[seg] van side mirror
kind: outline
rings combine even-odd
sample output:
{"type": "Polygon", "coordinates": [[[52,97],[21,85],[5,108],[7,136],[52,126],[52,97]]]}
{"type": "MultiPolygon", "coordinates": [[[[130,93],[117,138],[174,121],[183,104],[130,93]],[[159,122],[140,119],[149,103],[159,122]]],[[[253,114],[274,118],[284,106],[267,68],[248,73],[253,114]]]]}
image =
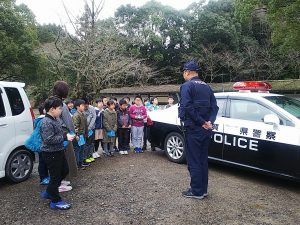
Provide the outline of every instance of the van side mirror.
{"type": "Polygon", "coordinates": [[[266,124],[275,125],[273,126],[278,126],[280,124],[280,120],[278,116],[274,114],[268,114],[264,116],[264,123],[266,124]]]}

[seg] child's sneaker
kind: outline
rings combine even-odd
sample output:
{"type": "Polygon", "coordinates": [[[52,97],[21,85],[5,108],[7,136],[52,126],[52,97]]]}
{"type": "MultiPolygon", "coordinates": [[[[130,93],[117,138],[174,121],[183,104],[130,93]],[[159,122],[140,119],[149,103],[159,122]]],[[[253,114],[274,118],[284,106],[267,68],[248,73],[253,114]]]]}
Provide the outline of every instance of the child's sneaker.
{"type": "Polygon", "coordinates": [[[124,151],[119,151],[119,154],[124,155],[124,151]]]}
{"type": "Polygon", "coordinates": [[[58,188],[60,193],[63,192],[71,191],[72,189],[72,187],[71,186],[61,185],[60,184],[59,188],[58,188]]]}
{"type": "Polygon", "coordinates": [[[55,202],[50,202],[50,207],[51,209],[55,209],[66,210],[71,208],[71,204],[65,202],[61,200],[61,201],[54,203],[55,202]]]}
{"type": "Polygon", "coordinates": [[[90,163],[83,162],[81,165],[81,167],[86,167],[90,166],[90,163]]]}
{"type": "Polygon", "coordinates": [[[42,192],[41,190],[40,196],[45,199],[51,199],[51,197],[49,193],[48,194],[47,190],[43,190],[42,192]]]}
{"type": "Polygon", "coordinates": [[[137,148],[139,149],[139,153],[143,153],[144,151],[143,152],[142,148],[137,148]]]}
{"type": "Polygon", "coordinates": [[[43,179],[42,180],[40,183],[42,185],[48,185],[50,181],[50,177],[47,177],[43,179]]]}
{"type": "Polygon", "coordinates": [[[137,146],[136,148],[135,146],[134,151],[135,153],[139,153],[137,146]]]}
{"type": "Polygon", "coordinates": [[[97,153],[99,152],[94,152],[93,154],[93,158],[99,158],[101,156],[97,153]]]}
{"type": "Polygon", "coordinates": [[[89,159],[91,158],[88,158],[83,161],[86,163],[91,163],[93,161],[89,159]]]}
{"type": "Polygon", "coordinates": [[[112,152],[110,152],[110,156],[113,157],[114,155],[114,153],[112,152]]]}
{"type": "Polygon", "coordinates": [[[128,155],[128,151],[123,151],[124,153],[124,155],[128,155]]]}
{"type": "Polygon", "coordinates": [[[95,158],[91,157],[89,158],[88,158],[91,162],[95,162],[95,158]]]}
{"type": "Polygon", "coordinates": [[[67,186],[71,184],[71,182],[69,181],[63,180],[61,183],[61,185],[63,185],[67,186]]]}

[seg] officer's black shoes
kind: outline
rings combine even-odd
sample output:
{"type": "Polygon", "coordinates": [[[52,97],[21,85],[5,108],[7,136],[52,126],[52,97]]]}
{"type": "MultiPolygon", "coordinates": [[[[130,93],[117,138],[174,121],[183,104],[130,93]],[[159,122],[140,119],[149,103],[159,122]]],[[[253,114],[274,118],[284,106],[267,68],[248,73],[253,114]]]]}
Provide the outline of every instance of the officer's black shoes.
{"type": "MultiPolygon", "coordinates": [[[[208,193],[207,192],[203,194],[203,197],[208,197],[208,193]]],[[[190,188],[188,188],[186,192],[192,192],[192,189],[190,188]]]]}
{"type": "Polygon", "coordinates": [[[203,199],[204,197],[204,195],[198,196],[199,195],[194,195],[191,190],[186,191],[182,192],[182,196],[188,198],[203,199]]]}

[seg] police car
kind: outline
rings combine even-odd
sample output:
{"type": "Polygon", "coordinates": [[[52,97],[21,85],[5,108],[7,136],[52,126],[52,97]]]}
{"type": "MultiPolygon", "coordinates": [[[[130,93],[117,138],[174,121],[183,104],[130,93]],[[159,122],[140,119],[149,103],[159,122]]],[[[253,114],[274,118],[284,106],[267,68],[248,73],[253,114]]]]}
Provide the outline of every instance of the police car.
{"type": "MultiPolygon", "coordinates": [[[[300,181],[300,101],[278,94],[272,94],[268,92],[271,88],[270,84],[266,82],[238,82],[232,87],[239,92],[227,92],[215,94],[219,110],[217,118],[213,126],[213,131],[209,148],[209,160],[251,169],[262,172],[297,180],[300,181]]],[[[178,116],[178,104],[165,110],[150,112],[150,118],[155,122],[150,129],[150,137],[152,146],[159,147],[165,151],[167,156],[172,162],[183,163],[185,159],[184,134],[178,116]]]]}

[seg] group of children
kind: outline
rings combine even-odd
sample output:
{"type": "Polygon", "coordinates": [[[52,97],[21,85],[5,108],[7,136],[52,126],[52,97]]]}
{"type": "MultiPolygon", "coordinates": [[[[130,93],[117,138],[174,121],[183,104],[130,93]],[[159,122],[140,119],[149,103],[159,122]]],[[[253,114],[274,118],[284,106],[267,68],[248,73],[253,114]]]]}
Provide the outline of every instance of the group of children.
{"type": "MultiPolygon", "coordinates": [[[[68,209],[72,206],[64,201],[59,197],[59,192],[71,190],[70,184],[63,184],[64,180],[69,172],[67,159],[64,153],[71,141],[73,144],[77,167],[83,169],[100,157],[98,150],[101,144],[105,156],[114,156],[114,152],[118,151],[122,155],[127,155],[130,150],[130,139],[135,153],[140,153],[146,149],[148,137],[148,125],[151,121],[147,115],[147,111],[158,110],[158,98],[152,98],[150,102],[147,98],[143,102],[141,96],[136,96],[130,106],[130,97],[124,97],[118,103],[116,98],[108,98],[103,96],[95,101],[96,105],[95,108],[91,103],[91,99],[87,98],[77,99],[74,101],[68,100],[63,104],[62,99],[52,96],[47,99],[39,109],[41,115],[36,121],[36,130],[39,131],[40,140],[34,139],[31,143],[41,142],[39,147],[29,146],[30,149],[39,148],[39,165],[40,183],[48,186],[46,190],[42,191],[41,196],[51,200],[50,207],[54,209],[68,209]],[[74,127],[74,131],[65,132],[64,128],[59,121],[61,116],[64,111],[64,107],[68,108],[74,127]],[[115,143],[118,139],[118,145],[115,143]]],[[[171,96],[168,101],[170,106],[174,103],[171,96]]]]}
{"type": "Polygon", "coordinates": [[[143,105],[141,96],[136,96],[132,105],[129,104],[130,98],[126,97],[122,98],[118,103],[116,98],[107,99],[107,96],[96,100],[96,107],[93,107],[87,99],[78,99],[73,102],[68,100],[67,104],[72,115],[73,121],[75,128],[77,140],[74,145],[78,167],[84,168],[101,155],[97,152],[101,143],[101,145],[105,156],[114,156],[114,152],[118,151],[122,155],[127,155],[130,150],[130,136],[135,153],[143,152],[142,147],[142,143],[144,128],[144,124],[147,120],[147,108],[143,105]],[[116,140],[118,140],[118,145],[116,144],[116,140]],[[76,112],[73,111],[75,107],[76,112]]]}
{"type": "MultiPolygon", "coordinates": [[[[75,127],[77,137],[80,137],[74,145],[75,147],[76,157],[79,169],[90,165],[89,163],[100,157],[98,150],[101,143],[101,145],[105,156],[114,156],[114,152],[118,152],[122,155],[127,155],[130,150],[130,141],[131,139],[135,153],[142,153],[147,147],[147,141],[149,137],[147,121],[148,120],[147,111],[159,110],[158,97],[153,97],[150,101],[146,98],[143,103],[141,96],[136,96],[131,106],[129,97],[122,98],[118,103],[115,97],[109,99],[104,96],[95,101],[97,107],[93,107],[90,103],[90,99],[78,99],[74,101],[68,100],[66,103],[73,118],[73,122],[75,127]],[[116,145],[116,140],[118,140],[118,145],[116,145]],[[83,142],[79,140],[87,140],[83,142]]],[[[165,108],[172,106],[174,101],[173,97],[169,95],[168,102],[165,108]]]]}

